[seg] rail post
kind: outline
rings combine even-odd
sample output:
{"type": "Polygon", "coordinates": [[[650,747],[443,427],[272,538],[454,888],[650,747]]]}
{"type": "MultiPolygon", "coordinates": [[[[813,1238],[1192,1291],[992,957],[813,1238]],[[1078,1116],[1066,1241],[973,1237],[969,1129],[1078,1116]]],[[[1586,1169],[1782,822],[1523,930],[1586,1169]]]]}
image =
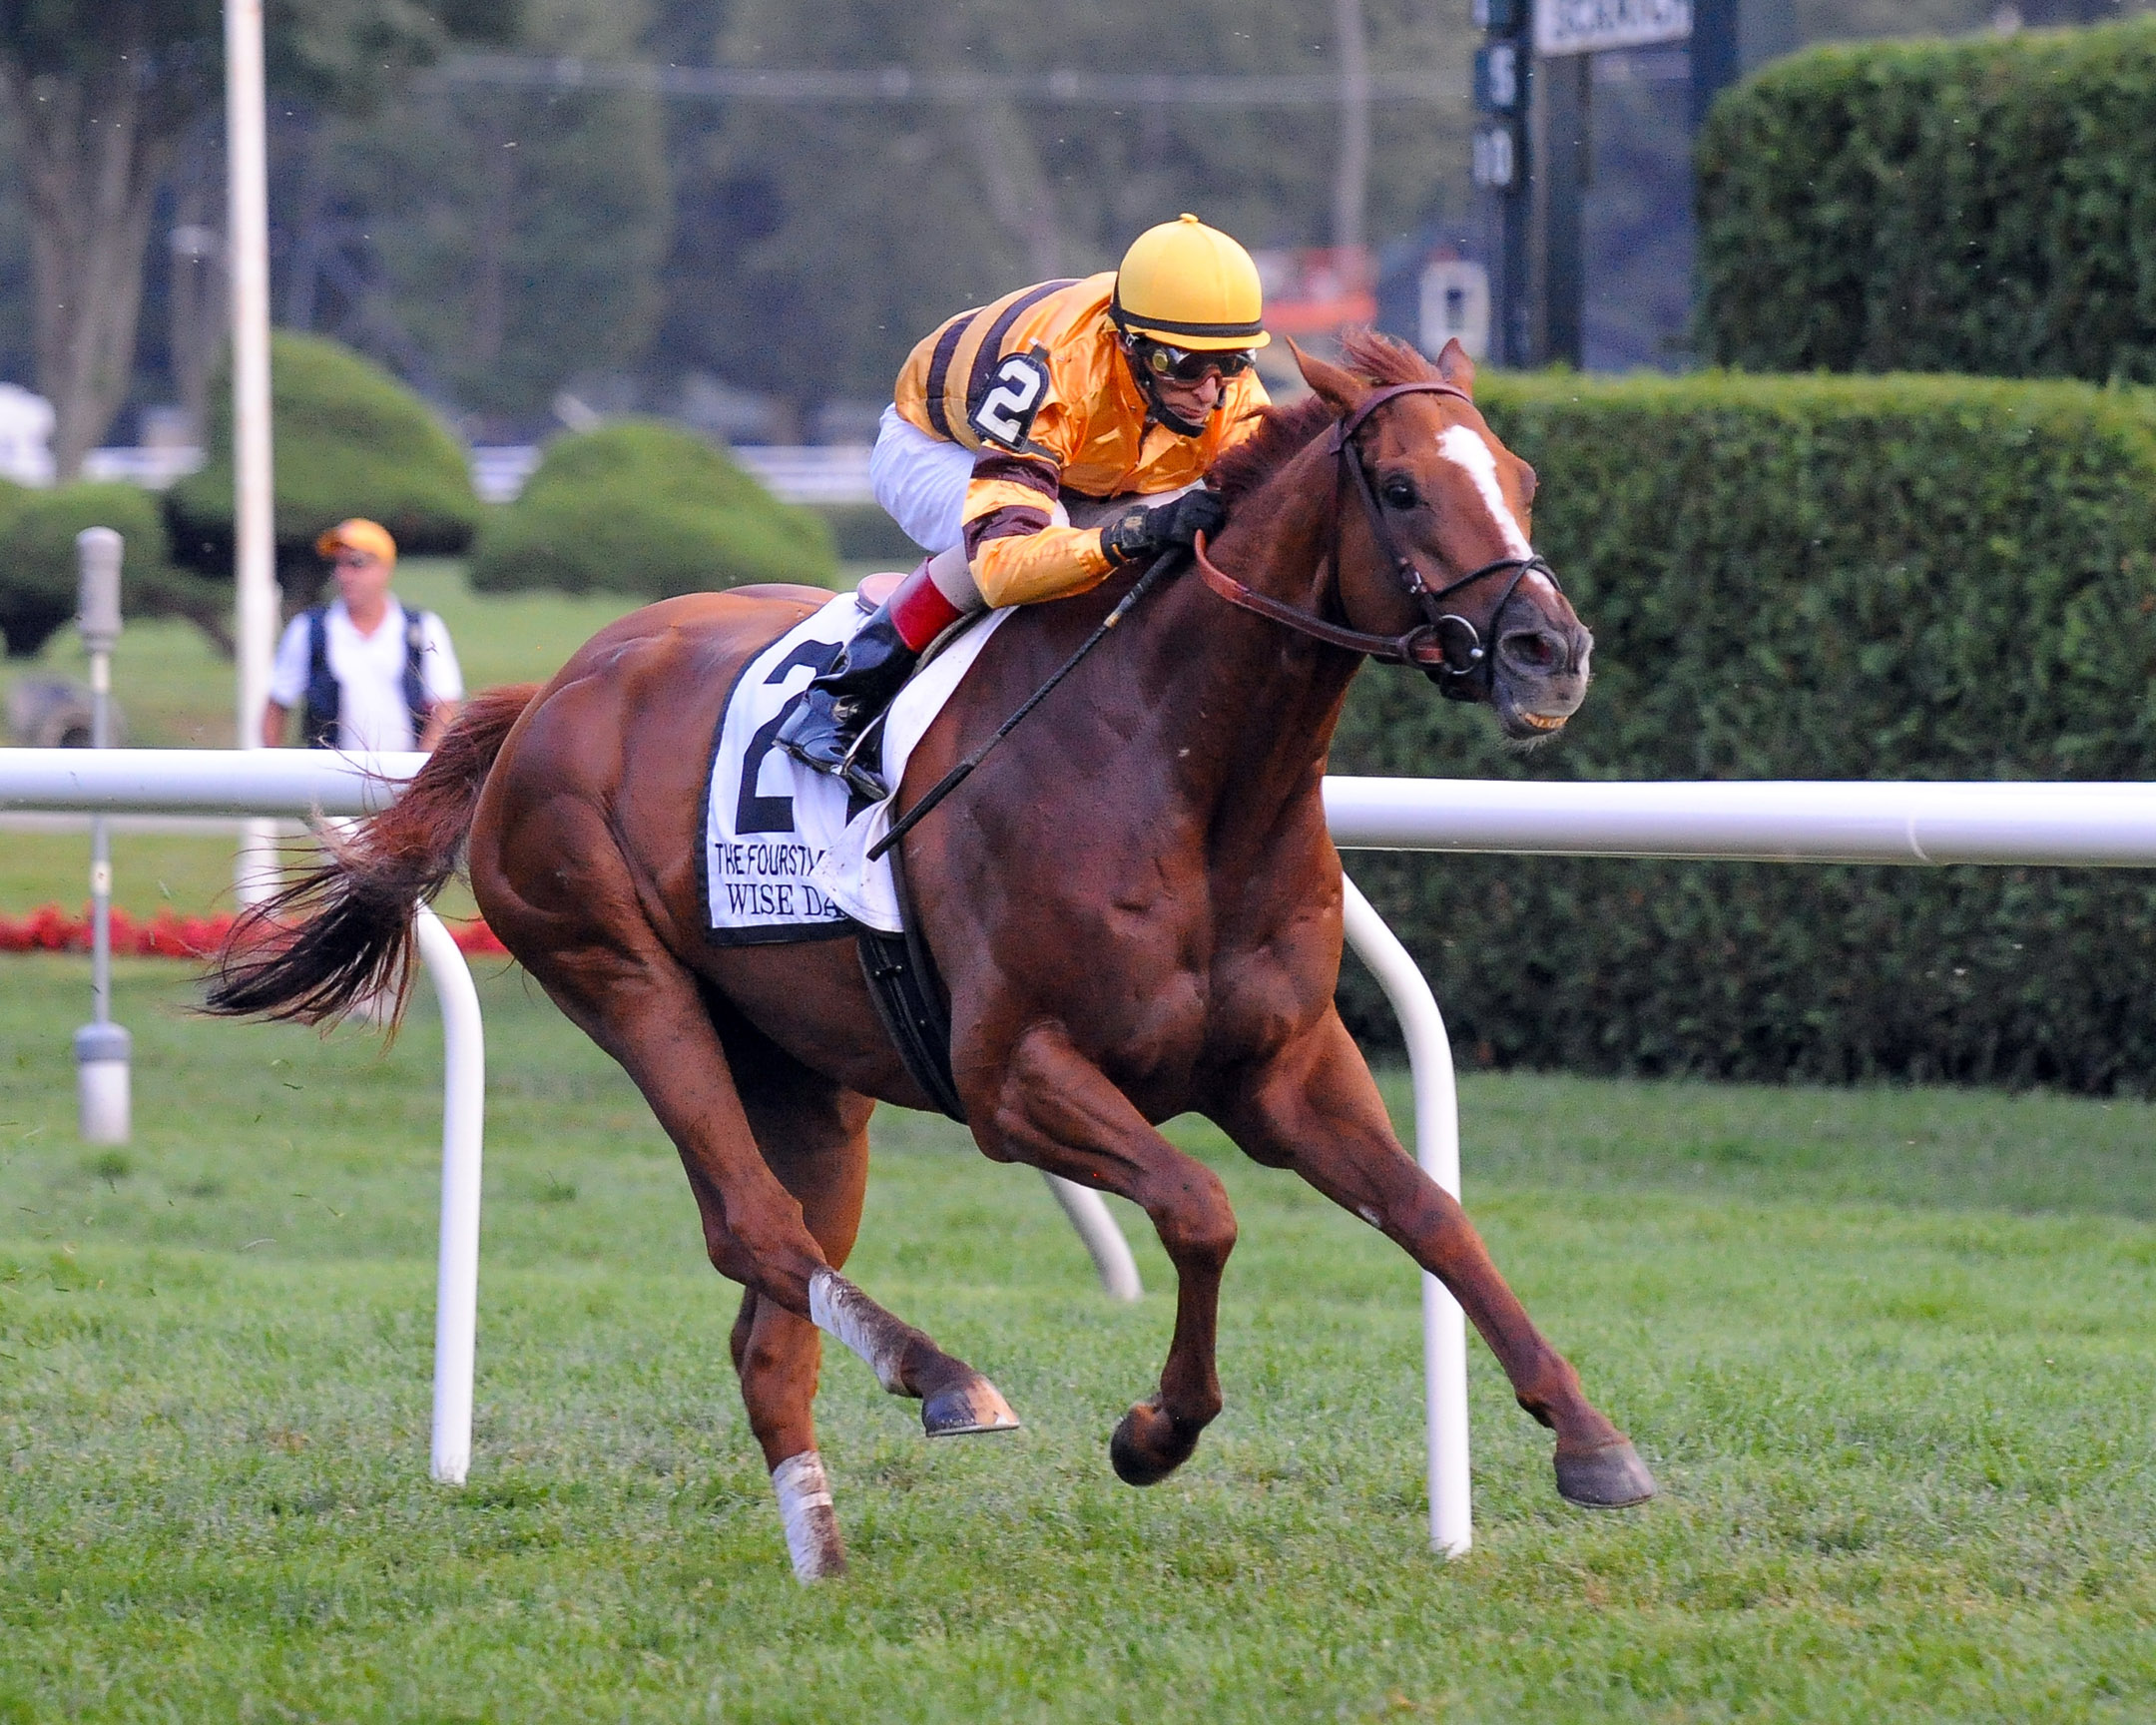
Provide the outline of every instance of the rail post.
{"type": "MultiPolygon", "coordinates": [[[[1456,1089],[1449,1039],[1435,998],[1407,949],[1352,882],[1343,876],[1347,938],[1374,974],[1399,1019],[1408,1053],[1414,1102],[1417,1164],[1455,1200],[1461,1193],[1456,1089]]],[[[1427,1468],[1432,1547],[1450,1556],[1464,1555],[1473,1543],[1465,1328],[1463,1310],[1434,1275],[1421,1276],[1425,1382],[1427,1468]]]]}
{"type": "MultiPolygon", "coordinates": [[[[89,1144],[124,1144],[131,1136],[131,1035],[111,1018],[111,895],[113,882],[108,816],[93,816],[91,868],[93,1019],[74,1034],[78,1076],[79,1137],[89,1144]]],[[[89,527],[76,535],[79,569],[78,630],[89,659],[93,705],[92,747],[101,751],[111,747],[111,657],[122,629],[120,582],[124,547],[121,535],[108,527],[89,527]]]]}
{"type": "Polygon", "coordinates": [[[449,930],[429,906],[417,908],[417,938],[441,1011],[445,1070],[431,1452],[431,1477],[445,1484],[462,1484],[467,1477],[472,1448],[484,1095],[484,1032],[478,997],[469,969],[449,930]]]}

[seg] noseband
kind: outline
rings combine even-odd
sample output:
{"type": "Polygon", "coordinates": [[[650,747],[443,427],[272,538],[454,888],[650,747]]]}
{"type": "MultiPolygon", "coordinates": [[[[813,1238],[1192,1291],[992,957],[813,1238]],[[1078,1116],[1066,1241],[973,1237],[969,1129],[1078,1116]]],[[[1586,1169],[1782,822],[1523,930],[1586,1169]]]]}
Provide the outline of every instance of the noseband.
{"type": "Polygon", "coordinates": [[[1446,698],[1469,701],[1488,697],[1494,664],[1472,621],[1445,607],[1446,600],[1482,581],[1508,574],[1510,578],[1490,613],[1491,628],[1528,572],[1539,573],[1561,593],[1554,570],[1539,556],[1497,559],[1435,589],[1393,535],[1352,438],[1377,409],[1399,396],[1414,393],[1443,394],[1472,402],[1466,391],[1442,381],[1424,380],[1377,388],[1330,430],[1325,448],[1337,458],[1332,565],[1337,586],[1341,564],[1339,488],[1349,479],[1360,496],[1372,538],[1403,591],[1414,600],[1425,622],[1396,637],[1353,630],[1254,590],[1219,569],[1207,556],[1202,536],[1196,547],[1197,566],[1206,586],[1231,603],[1321,641],[1384,662],[1412,665],[1431,675],[1446,698]]]}

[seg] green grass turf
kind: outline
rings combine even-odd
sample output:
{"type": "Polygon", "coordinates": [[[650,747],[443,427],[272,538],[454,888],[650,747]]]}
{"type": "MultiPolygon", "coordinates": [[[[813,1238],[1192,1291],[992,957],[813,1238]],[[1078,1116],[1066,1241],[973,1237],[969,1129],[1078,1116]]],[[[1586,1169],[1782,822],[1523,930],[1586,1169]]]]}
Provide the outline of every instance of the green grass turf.
{"type": "Polygon", "coordinates": [[[1222,1314],[1226,1413],[1181,1475],[1145,1493],[1115,1483],[1103,1452],[1111,1422],[1156,1373],[1172,1315],[1164,1259],[1133,1218],[1147,1300],[1112,1309],[1035,1175],[984,1163],[941,1123],[883,1115],[857,1279],[994,1377],[1028,1425],[1019,1436],[934,1445],[849,1356],[827,1361],[820,1430],[855,1567],[842,1584],[798,1588],[724,1355],[735,1296],[702,1265],[693,1206],[672,1155],[628,1083],[507,968],[484,979],[491,1062],[475,1467],[461,1491],[426,1480],[439,1037],[423,1009],[388,1056],[362,1036],[192,1021],[175,967],[122,965],[118,1015],[136,1031],[137,1142],[116,1152],[74,1142],[67,1038],[87,995],[81,960],[0,959],[0,1719],[978,1720],[2132,1720],[2156,1716],[2156,1474],[2151,1471],[2150,1108],[2039,1096],[1701,1088],[1476,1075],[1463,1083],[1468,1203],[1517,1288],[1660,1472],[1666,1496],[1645,1510],[1589,1516],[1555,1499],[1546,1443],[1473,1348],[1477,1549],[1451,1565],[1426,1552],[1415,1278],[1397,1252],[1285,1176],[1251,1167],[1200,1126],[1178,1133],[1227,1179],[1244,1224],[1222,1314]]]}
{"type": "MultiPolygon", "coordinates": [[[[148,918],[167,906],[186,916],[233,909],[235,839],[221,834],[121,831],[111,835],[115,904],[134,915],[148,918]]],[[[74,912],[88,903],[90,839],[86,828],[73,831],[25,831],[0,827],[0,913],[18,915],[52,902],[74,912]]]]}

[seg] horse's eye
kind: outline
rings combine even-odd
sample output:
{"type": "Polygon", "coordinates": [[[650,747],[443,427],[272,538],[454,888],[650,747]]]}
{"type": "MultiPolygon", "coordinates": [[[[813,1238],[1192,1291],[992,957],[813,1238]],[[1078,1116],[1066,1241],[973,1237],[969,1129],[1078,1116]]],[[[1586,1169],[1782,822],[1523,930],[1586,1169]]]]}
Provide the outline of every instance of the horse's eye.
{"type": "Polygon", "coordinates": [[[1403,511],[1414,507],[1418,500],[1414,487],[1410,482],[1402,478],[1393,478],[1384,483],[1381,494],[1386,505],[1394,509],[1403,511]]]}

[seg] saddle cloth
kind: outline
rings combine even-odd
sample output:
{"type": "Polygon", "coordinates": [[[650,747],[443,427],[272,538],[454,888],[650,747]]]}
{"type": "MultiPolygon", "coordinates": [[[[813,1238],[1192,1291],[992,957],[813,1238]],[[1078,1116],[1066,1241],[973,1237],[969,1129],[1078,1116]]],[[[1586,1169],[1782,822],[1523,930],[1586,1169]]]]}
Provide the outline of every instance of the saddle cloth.
{"type": "MultiPolygon", "coordinates": [[[[749,661],[729,695],[714,739],[705,839],[699,858],[708,911],[708,937],[716,944],[751,944],[827,938],[870,929],[896,934],[902,926],[889,858],[869,863],[865,854],[890,828],[890,801],[867,805],[837,779],[802,766],[774,745],[777,733],[813,678],[829,667],[866,615],[853,593],[839,594],[749,661]]],[[[898,786],[910,753],[1009,612],[988,612],[926,661],[893,703],[884,725],[881,757],[884,782],[898,786]]]]}

